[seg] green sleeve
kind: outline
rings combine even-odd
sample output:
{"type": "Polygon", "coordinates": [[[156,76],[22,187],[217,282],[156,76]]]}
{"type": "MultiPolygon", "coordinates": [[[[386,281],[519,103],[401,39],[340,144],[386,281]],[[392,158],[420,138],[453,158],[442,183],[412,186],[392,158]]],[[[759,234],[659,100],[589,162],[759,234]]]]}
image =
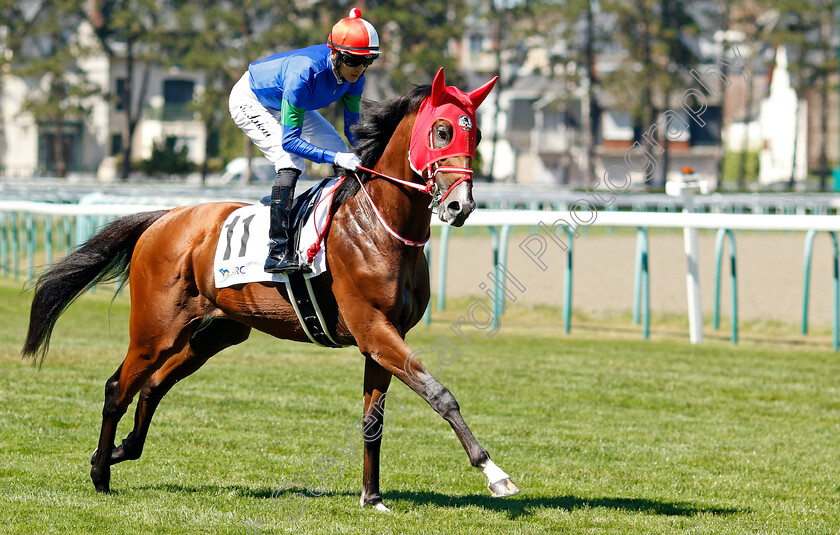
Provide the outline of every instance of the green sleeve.
{"type": "Polygon", "coordinates": [[[290,103],[288,100],[284,99],[282,103],[281,116],[283,125],[295,128],[299,128],[303,127],[305,108],[296,106],[290,103]]]}
{"type": "Polygon", "coordinates": [[[342,98],[342,102],[345,109],[350,112],[356,114],[360,113],[360,109],[361,95],[355,95],[345,94],[342,98]]]}

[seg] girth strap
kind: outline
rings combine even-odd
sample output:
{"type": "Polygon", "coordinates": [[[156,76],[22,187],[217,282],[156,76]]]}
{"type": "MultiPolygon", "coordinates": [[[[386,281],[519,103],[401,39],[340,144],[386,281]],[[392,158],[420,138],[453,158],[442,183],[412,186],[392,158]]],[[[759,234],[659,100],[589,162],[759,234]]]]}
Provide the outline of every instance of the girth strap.
{"type": "Polygon", "coordinates": [[[288,272],[288,279],[286,283],[289,299],[308,338],[317,345],[334,348],[345,347],[335,342],[325,324],[324,318],[316,300],[309,279],[305,279],[301,271],[288,272]]]}

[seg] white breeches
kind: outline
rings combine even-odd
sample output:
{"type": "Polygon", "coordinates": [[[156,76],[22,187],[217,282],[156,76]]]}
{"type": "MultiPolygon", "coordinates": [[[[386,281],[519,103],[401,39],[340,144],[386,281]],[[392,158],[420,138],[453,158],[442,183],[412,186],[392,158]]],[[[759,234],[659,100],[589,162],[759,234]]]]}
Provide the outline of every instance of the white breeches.
{"type": "MultiPolygon", "coordinates": [[[[281,111],[264,107],[257,99],[249,85],[249,75],[247,71],[242,78],[234,85],[229,100],[230,114],[234,121],[274,165],[276,170],[287,168],[296,168],[306,174],[305,160],[301,157],[287,152],[282,147],[282,136],[281,111]]],[[[301,138],[318,147],[338,152],[348,152],[349,148],[337,131],[319,112],[307,110],[304,114],[304,122],[302,127],[301,138]]]]}

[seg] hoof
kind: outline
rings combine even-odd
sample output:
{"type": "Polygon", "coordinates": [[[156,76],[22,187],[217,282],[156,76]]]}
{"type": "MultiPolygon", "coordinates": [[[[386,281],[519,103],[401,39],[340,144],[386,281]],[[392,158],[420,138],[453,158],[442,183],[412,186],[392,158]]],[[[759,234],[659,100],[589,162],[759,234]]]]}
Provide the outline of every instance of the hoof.
{"type": "Polygon", "coordinates": [[[381,512],[391,512],[391,510],[385,506],[381,500],[375,503],[366,503],[363,497],[360,501],[360,505],[363,507],[371,507],[381,512]]]}
{"type": "Polygon", "coordinates": [[[108,494],[110,493],[110,473],[107,474],[107,477],[103,477],[99,474],[95,474],[93,469],[91,473],[91,478],[93,482],[95,489],[97,493],[108,494]]]}
{"type": "Polygon", "coordinates": [[[488,488],[490,490],[492,497],[506,497],[516,495],[520,493],[520,489],[512,482],[510,478],[505,478],[489,485],[488,488]]]}
{"type": "Polygon", "coordinates": [[[110,467],[106,467],[105,471],[98,471],[95,466],[91,471],[91,479],[94,485],[95,489],[98,493],[110,493],[110,467]]]}
{"type": "Polygon", "coordinates": [[[97,463],[98,452],[98,448],[92,454],[91,462],[92,466],[90,473],[91,479],[97,492],[102,493],[110,493],[110,481],[111,475],[110,464],[106,464],[105,466],[100,468],[97,463]]]}

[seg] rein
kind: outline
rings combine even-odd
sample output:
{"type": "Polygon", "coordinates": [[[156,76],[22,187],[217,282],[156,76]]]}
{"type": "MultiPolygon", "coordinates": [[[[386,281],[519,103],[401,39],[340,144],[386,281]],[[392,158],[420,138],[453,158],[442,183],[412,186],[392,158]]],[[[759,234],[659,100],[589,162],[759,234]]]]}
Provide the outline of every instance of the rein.
{"type": "MultiPolygon", "coordinates": [[[[457,186],[466,181],[472,181],[473,169],[454,166],[437,166],[434,161],[426,167],[430,171],[428,182],[424,185],[390,176],[359,165],[356,167],[360,170],[396,183],[425,193],[431,196],[432,200],[428,208],[438,207],[457,186]],[[436,175],[442,172],[460,172],[464,175],[457,180],[442,195],[435,179],[436,175]]],[[[425,240],[419,242],[407,239],[397,233],[386,221],[363,184],[357,172],[353,174],[374,210],[380,222],[390,234],[407,246],[421,247],[427,243],[431,236],[431,228],[425,240]]]]}
{"type": "MultiPolygon", "coordinates": [[[[415,247],[422,247],[428,242],[431,236],[431,229],[429,229],[429,233],[424,240],[419,242],[407,239],[398,234],[386,221],[374,202],[370,195],[367,191],[358,174],[353,173],[358,182],[362,190],[373,208],[376,215],[380,222],[389,233],[405,245],[415,247]]],[[[390,177],[385,177],[396,181],[405,185],[409,185],[419,190],[425,191],[424,187],[417,184],[404,181],[390,177]]],[[[359,166],[359,169],[367,170],[359,166]]],[[[375,173],[380,176],[384,176],[378,173],[375,173]]]]}
{"type": "Polygon", "coordinates": [[[430,171],[428,180],[425,186],[417,183],[408,181],[387,175],[359,165],[357,167],[358,169],[416,190],[422,191],[433,198],[428,208],[439,207],[452,191],[463,182],[472,180],[473,169],[454,166],[437,166],[435,161],[427,165],[427,170],[430,171]],[[463,176],[456,180],[442,195],[440,189],[437,185],[435,178],[437,174],[442,172],[463,173],[463,176]]]}

